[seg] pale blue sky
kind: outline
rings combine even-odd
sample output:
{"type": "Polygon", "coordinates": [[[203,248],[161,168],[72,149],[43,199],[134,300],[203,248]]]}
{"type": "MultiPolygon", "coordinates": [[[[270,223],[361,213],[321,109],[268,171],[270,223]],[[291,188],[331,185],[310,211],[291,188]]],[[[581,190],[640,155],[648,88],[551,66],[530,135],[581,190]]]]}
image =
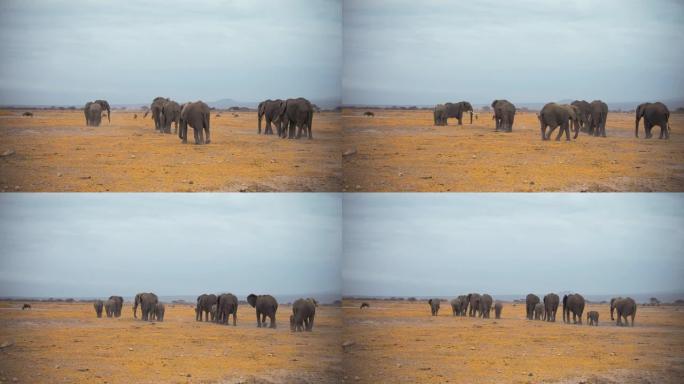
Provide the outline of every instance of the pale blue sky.
{"type": "Polygon", "coordinates": [[[650,194],[530,194],[348,194],[344,194],[344,260],[343,275],[345,295],[422,296],[436,295],[451,296],[473,292],[487,292],[493,294],[517,294],[574,291],[589,295],[667,292],[684,293],[684,195],[664,193],[650,194]]]}
{"type": "Polygon", "coordinates": [[[341,251],[341,198],[335,194],[180,194],[22,194],[0,194],[0,242],[2,249],[0,260],[0,296],[105,297],[114,293],[129,297],[140,291],[152,291],[160,295],[195,295],[207,292],[233,292],[241,297],[253,292],[280,295],[310,295],[339,293],[341,289],[340,273],[341,251]]]}
{"type": "Polygon", "coordinates": [[[239,101],[259,101],[267,98],[306,97],[313,99],[340,97],[342,0],[205,0],[189,1],[167,0],[103,1],[71,0],[3,0],[0,6],[0,104],[82,104],[88,100],[104,98],[114,103],[132,103],[147,102],[159,95],[185,100],[232,98],[239,101]]]}
{"type": "Polygon", "coordinates": [[[624,102],[672,99],[684,100],[684,2],[677,0],[519,0],[488,0],[466,1],[444,0],[344,0],[344,50],[343,103],[348,104],[432,104],[448,101],[469,100],[476,103],[488,103],[492,100],[506,98],[514,102],[542,102],[565,99],[602,99],[609,102],[624,102]]]}

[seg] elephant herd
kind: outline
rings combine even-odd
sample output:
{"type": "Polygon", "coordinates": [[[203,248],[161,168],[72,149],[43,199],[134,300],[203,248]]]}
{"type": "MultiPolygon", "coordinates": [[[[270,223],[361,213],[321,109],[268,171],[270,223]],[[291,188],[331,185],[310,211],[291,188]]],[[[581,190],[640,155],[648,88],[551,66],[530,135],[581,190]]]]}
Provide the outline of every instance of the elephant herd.
{"type": "Polygon", "coordinates": [[[152,102],[149,108],[142,117],[145,118],[150,112],[155,125],[155,129],[161,133],[171,134],[171,125],[174,124],[174,133],[177,133],[183,144],[187,142],[187,135],[188,125],[193,128],[195,144],[208,144],[211,142],[210,131],[210,109],[208,105],[202,101],[189,102],[181,104],[168,98],[160,97],[156,97],[152,102]]]}
{"type": "MultiPolygon", "coordinates": [[[[232,324],[236,327],[237,317],[238,300],[236,296],[230,293],[216,294],[203,294],[197,297],[195,312],[195,321],[209,321],[219,324],[228,324],[232,314],[232,324]]],[[[301,298],[292,303],[292,314],[290,318],[290,327],[292,331],[313,331],[315,314],[318,303],[314,298],[301,298]]],[[[276,328],[276,314],[278,307],[277,299],[270,295],[263,295],[249,294],[246,301],[256,310],[257,328],[276,328]]],[[[133,315],[137,320],[137,308],[141,309],[141,321],[164,321],[165,305],[159,301],[157,294],[152,293],[139,293],[134,297],[133,315]]],[[[101,319],[104,308],[107,317],[120,317],[123,305],[123,298],[119,296],[110,296],[107,301],[97,300],[93,304],[97,317],[101,319]]]]}
{"type": "Polygon", "coordinates": [[[273,135],[272,125],[276,125],[277,135],[282,138],[301,138],[302,132],[310,139],[312,139],[312,123],[314,111],[313,105],[308,99],[299,98],[283,100],[279,99],[273,100],[269,99],[261,102],[258,106],[258,134],[261,134],[261,128],[262,120],[265,120],[265,124],[264,135],[273,135]]]}
{"type": "MultiPolygon", "coordinates": [[[[581,294],[564,294],[562,301],[556,293],[549,293],[541,299],[536,294],[528,294],[525,301],[526,309],[526,319],[531,320],[538,320],[550,322],[555,322],[558,308],[562,302],[563,323],[571,323],[571,314],[573,324],[581,324],[585,305],[585,300],[581,294]]],[[[493,308],[496,319],[500,319],[503,307],[502,303],[498,301],[494,302],[490,294],[471,293],[467,295],[461,295],[450,301],[453,316],[462,316],[490,318],[490,313],[493,308]]],[[[617,326],[629,325],[629,317],[631,317],[631,325],[634,326],[634,320],[636,313],[636,302],[631,298],[616,297],[610,300],[611,320],[615,320],[613,313],[617,313],[617,326]]],[[[428,302],[432,316],[438,316],[441,300],[437,298],[430,298],[428,302]]],[[[595,311],[588,311],[587,320],[589,324],[598,326],[599,314],[595,311]]]]}
{"type": "MultiPolygon", "coordinates": [[[[545,141],[550,139],[551,135],[555,129],[560,128],[555,141],[559,141],[565,133],[566,141],[570,141],[570,129],[574,128],[574,140],[578,137],[580,131],[596,137],[606,137],[606,124],[608,112],[608,107],[606,103],[600,100],[595,100],[590,103],[583,100],[576,100],[569,104],[547,103],[537,115],[540,124],[541,132],[541,139],[545,141]]],[[[662,102],[640,104],[636,109],[635,137],[639,137],[638,133],[640,120],[644,118],[644,127],[647,139],[652,137],[652,127],[660,126],[660,139],[669,139],[669,110],[662,102]]],[[[439,104],[434,107],[433,114],[434,126],[446,126],[448,118],[454,118],[458,119],[458,125],[462,125],[463,113],[470,112],[470,123],[472,124],[473,107],[467,100],[456,103],[439,104]]],[[[494,100],[491,105],[495,122],[495,131],[512,132],[516,108],[509,100],[494,100]]]]}

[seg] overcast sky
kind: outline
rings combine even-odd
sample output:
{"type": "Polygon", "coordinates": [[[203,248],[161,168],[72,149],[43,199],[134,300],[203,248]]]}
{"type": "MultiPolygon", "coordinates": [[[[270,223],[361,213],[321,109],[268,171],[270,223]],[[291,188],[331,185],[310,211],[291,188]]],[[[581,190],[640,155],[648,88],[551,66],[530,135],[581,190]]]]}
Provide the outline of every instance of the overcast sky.
{"type": "Polygon", "coordinates": [[[468,100],[478,103],[488,103],[495,99],[506,98],[514,102],[542,102],[565,99],[597,99],[620,102],[672,99],[684,100],[684,44],[684,2],[677,0],[567,0],[563,1],[533,0],[509,1],[505,0],[451,1],[437,0],[344,0],[344,53],[343,100],[345,104],[431,104],[448,101],[468,100]]]}
{"type": "Polygon", "coordinates": [[[473,292],[486,292],[492,294],[517,294],[574,291],[589,295],[667,292],[684,292],[684,199],[682,194],[430,194],[384,194],[344,194],[344,276],[344,295],[420,296],[438,295],[451,296],[473,292]]]}
{"type": "Polygon", "coordinates": [[[105,297],[115,293],[124,296],[131,296],[140,291],[152,291],[160,295],[194,295],[207,292],[232,292],[242,297],[252,292],[279,295],[302,295],[340,292],[341,232],[341,198],[334,194],[35,194],[0,194],[0,296],[105,297]]]}
{"type": "Polygon", "coordinates": [[[167,0],[110,1],[65,0],[49,1],[27,0],[2,0],[0,6],[0,104],[82,104],[88,100],[104,98],[114,103],[130,103],[147,102],[160,94],[183,101],[201,99],[208,101],[230,98],[240,101],[255,101],[275,97],[339,98],[342,60],[342,0],[205,0],[189,1],[167,0]]]}

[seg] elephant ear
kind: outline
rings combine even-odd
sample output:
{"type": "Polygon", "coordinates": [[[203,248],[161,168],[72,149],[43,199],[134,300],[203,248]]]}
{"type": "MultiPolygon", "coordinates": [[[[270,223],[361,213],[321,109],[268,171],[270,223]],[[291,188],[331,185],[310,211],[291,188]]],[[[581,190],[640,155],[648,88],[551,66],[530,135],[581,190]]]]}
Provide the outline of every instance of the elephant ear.
{"type": "Polygon", "coordinates": [[[250,294],[247,298],[248,303],[253,307],[257,306],[256,305],[257,297],[258,296],[254,294],[250,294]]]}

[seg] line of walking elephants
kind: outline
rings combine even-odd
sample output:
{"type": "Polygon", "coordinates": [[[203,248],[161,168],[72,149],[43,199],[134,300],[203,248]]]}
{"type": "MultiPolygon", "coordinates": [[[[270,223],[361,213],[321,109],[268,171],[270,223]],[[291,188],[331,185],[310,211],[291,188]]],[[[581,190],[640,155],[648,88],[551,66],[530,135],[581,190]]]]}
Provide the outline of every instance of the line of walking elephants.
{"type": "MultiPolygon", "coordinates": [[[[462,295],[450,301],[453,316],[464,316],[490,318],[490,311],[494,309],[495,319],[500,319],[503,307],[502,303],[498,301],[494,302],[490,294],[482,294],[473,293],[466,295],[462,295]]],[[[557,294],[549,293],[543,297],[543,302],[536,294],[528,294],[526,298],[526,317],[530,320],[541,320],[555,323],[557,311],[561,301],[557,294]]],[[[634,320],[636,313],[636,302],[630,297],[616,297],[611,299],[610,306],[611,320],[615,320],[614,313],[618,314],[616,326],[629,325],[629,317],[631,317],[631,325],[634,326],[634,320]]],[[[563,296],[562,302],[563,308],[563,322],[570,323],[570,316],[572,313],[572,323],[581,325],[585,304],[585,300],[581,294],[569,294],[563,296]]],[[[432,316],[438,316],[441,300],[437,298],[428,299],[432,316]]],[[[587,311],[587,320],[588,324],[598,326],[599,316],[598,311],[587,311]]]]}
{"type": "MultiPolygon", "coordinates": [[[[207,144],[211,143],[210,132],[211,109],[206,103],[199,101],[181,104],[168,98],[156,97],[144,114],[143,119],[151,113],[157,131],[171,134],[171,125],[174,124],[174,132],[178,134],[183,143],[187,143],[187,130],[188,124],[194,131],[195,144],[207,144]]],[[[312,140],[312,123],[314,112],[314,106],[308,99],[300,98],[281,100],[266,100],[258,104],[258,134],[261,134],[261,123],[264,118],[266,125],[264,135],[273,135],[272,125],[276,126],[278,136],[284,138],[301,138],[303,132],[308,138],[312,140]]],[[[107,100],[96,100],[85,104],[84,111],[87,126],[100,126],[104,112],[111,123],[111,108],[107,100]]]]}
{"type": "MultiPolygon", "coordinates": [[[[594,136],[607,137],[605,128],[608,114],[608,107],[606,103],[597,99],[590,103],[583,100],[576,100],[569,104],[547,103],[541,110],[537,116],[540,123],[542,140],[549,140],[554,130],[560,127],[556,140],[560,140],[563,134],[566,133],[566,140],[570,140],[570,126],[574,128],[575,133],[573,139],[577,138],[580,130],[594,136]],[[550,129],[547,134],[546,129],[550,129]]],[[[635,137],[638,137],[640,119],[644,118],[644,127],[647,139],[652,137],[652,129],[656,126],[661,127],[659,139],[669,139],[669,119],[670,113],[666,105],[660,102],[653,103],[643,103],[636,107],[635,130],[635,137]]],[[[462,125],[462,120],[464,113],[470,112],[470,121],[472,125],[473,107],[468,101],[462,101],[455,103],[438,104],[434,109],[433,113],[434,125],[441,126],[447,125],[448,118],[454,118],[458,119],[458,125],[462,125]]],[[[516,108],[509,100],[494,100],[491,104],[496,131],[512,132],[516,108]]]]}
{"type": "MultiPolygon", "coordinates": [[[[209,321],[219,324],[228,324],[232,314],[233,327],[237,322],[237,316],[238,300],[236,296],[230,293],[218,294],[203,294],[198,296],[195,309],[195,321],[202,321],[204,314],[204,322],[209,321]]],[[[290,318],[290,327],[292,331],[312,331],[314,323],[316,309],[318,302],[312,298],[301,298],[292,303],[292,314],[290,318]]],[[[270,295],[263,295],[249,294],[246,301],[256,310],[257,327],[267,327],[266,317],[269,319],[268,328],[276,328],[276,314],[278,307],[277,299],[270,295]]],[[[165,305],[159,301],[158,296],[153,293],[139,293],[134,297],[133,315],[137,319],[137,308],[141,308],[141,321],[164,321],[165,305]]],[[[120,296],[110,296],[107,301],[97,300],[93,303],[97,318],[102,318],[103,308],[107,317],[120,317],[124,299],[120,296]]]]}

